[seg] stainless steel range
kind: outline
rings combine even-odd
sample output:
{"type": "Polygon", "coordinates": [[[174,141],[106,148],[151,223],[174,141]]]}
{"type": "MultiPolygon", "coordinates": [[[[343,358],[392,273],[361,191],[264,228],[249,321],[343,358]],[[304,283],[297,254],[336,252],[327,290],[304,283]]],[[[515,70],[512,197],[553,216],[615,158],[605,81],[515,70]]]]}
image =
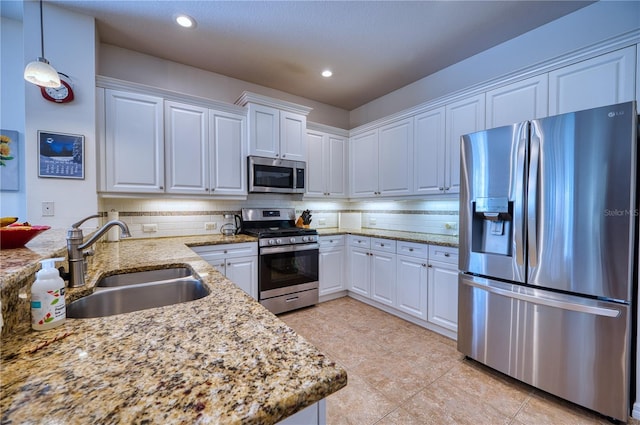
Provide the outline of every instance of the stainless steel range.
{"type": "Polygon", "coordinates": [[[272,312],[276,314],[316,304],[318,299],[319,244],[317,230],[295,227],[295,208],[274,208],[272,209],[242,209],[242,233],[258,237],[259,249],[258,278],[259,302],[272,312]]]}

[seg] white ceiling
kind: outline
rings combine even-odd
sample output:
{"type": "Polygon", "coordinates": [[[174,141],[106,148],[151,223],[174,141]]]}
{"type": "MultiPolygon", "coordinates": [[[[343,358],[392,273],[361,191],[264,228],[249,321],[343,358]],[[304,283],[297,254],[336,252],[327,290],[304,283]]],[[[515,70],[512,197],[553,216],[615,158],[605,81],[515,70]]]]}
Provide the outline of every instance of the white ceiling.
{"type": "Polygon", "coordinates": [[[45,0],[65,8],[96,17],[100,41],[276,89],[351,111],[372,100],[471,56],[592,3],[591,1],[255,1],[45,0]],[[185,13],[195,18],[198,26],[191,30],[180,28],[172,22],[177,13],[185,13]],[[328,79],[319,76],[324,67],[333,70],[334,76],[328,79]]]}

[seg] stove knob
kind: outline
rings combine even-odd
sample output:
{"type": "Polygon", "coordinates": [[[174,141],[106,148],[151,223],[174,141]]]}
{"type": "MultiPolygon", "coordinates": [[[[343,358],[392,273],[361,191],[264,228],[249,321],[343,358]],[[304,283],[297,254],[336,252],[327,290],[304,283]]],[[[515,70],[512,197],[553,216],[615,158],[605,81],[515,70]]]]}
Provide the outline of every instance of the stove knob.
{"type": "Polygon", "coordinates": [[[308,241],[308,237],[306,236],[302,236],[302,238],[301,238],[303,242],[307,242],[308,241]]]}
{"type": "Polygon", "coordinates": [[[280,239],[276,239],[276,244],[282,244],[282,240],[280,239]]]}
{"type": "Polygon", "coordinates": [[[268,242],[269,245],[274,245],[276,243],[273,239],[269,239],[268,242]]]}
{"type": "MultiPolygon", "coordinates": [[[[291,237],[289,241],[291,242],[289,243],[294,243],[296,242],[296,238],[295,237],[291,237]]],[[[304,238],[303,239],[304,241],[304,238]]]]}

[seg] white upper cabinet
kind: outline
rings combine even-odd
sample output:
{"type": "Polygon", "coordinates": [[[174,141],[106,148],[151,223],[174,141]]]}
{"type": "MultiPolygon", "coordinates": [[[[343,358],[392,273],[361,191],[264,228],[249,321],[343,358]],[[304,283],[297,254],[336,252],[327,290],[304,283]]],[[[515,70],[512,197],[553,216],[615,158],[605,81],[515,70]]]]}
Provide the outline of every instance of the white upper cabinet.
{"type": "Polygon", "coordinates": [[[633,100],[635,95],[636,49],[634,45],[624,49],[618,50],[556,70],[549,73],[549,115],[553,115],[571,112],[619,103],[633,100]]]}
{"type": "Polygon", "coordinates": [[[107,89],[105,89],[105,140],[103,165],[105,170],[106,183],[103,188],[110,192],[164,193],[164,141],[163,118],[163,99],[159,97],[107,89]]]}
{"type": "Polygon", "coordinates": [[[492,90],[486,93],[486,128],[489,129],[512,124],[533,119],[542,118],[548,116],[548,75],[544,74],[539,76],[534,77],[492,90]]]}
{"type": "Polygon", "coordinates": [[[245,116],[238,115],[182,103],[167,101],[165,107],[166,171],[167,193],[231,195],[246,195],[246,167],[244,146],[245,142],[244,134],[245,116]]]}
{"type": "Polygon", "coordinates": [[[445,136],[445,106],[414,116],[414,193],[427,195],[442,193],[444,187],[445,173],[445,147],[446,143],[445,136]]]}
{"type": "Polygon", "coordinates": [[[379,179],[379,195],[407,195],[411,194],[413,184],[413,118],[409,118],[381,127],[379,130],[378,163],[379,171],[378,181],[379,179]]]}
{"type": "Polygon", "coordinates": [[[208,176],[209,172],[209,148],[208,109],[201,107],[175,102],[165,101],[165,109],[166,191],[169,193],[204,194],[208,192],[209,188],[208,176]]]}
{"type": "Polygon", "coordinates": [[[246,195],[246,166],[246,116],[213,110],[209,110],[209,121],[210,149],[213,149],[213,154],[209,161],[210,166],[210,186],[212,195],[246,195]]]}
{"type": "Polygon", "coordinates": [[[413,118],[407,118],[357,135],[351,138],[350,162],[351,166],[350,174],[351,192],[351,197],[400,196],[412,194],[413,180],[413,118]]]}
{"type": "Polygon", "coordinates": [[[288,160],[307,161],[306,142],[306,118],[311,108],[279,100],[248,92],[244,92],[242,96],[235,103],[248,108],[248,125],[249,155],[253,155],[272,158],[279,158],[288,160]]]}
{"type": "Polygon", "coordinates": [[[279,110],[267,106],[252,104],[248,104],[249,124],[249,154],[267,157],[275,157],[279,156],[280,146],[280,129],[279,110]]]}
{"type": "Polygon", "coordinates": [[[459,193],[460,185],[460,152],[461,136],[470,133],[476,132],[484,129],[485,119],[485,93],[478,95],[446,105],[446,155],[445,184],[442,190],[446,193],[459,193]]]}
{"type": "Polygon", "coordinates": [[[372,197],[378,194],[378,130],[376,129],[352,137],[350,141],[350,184],[352,197],[372,197]]]}
{"type": "Polygon", "coordinates": [[[324,197],[343,198],[347,196],[346,169],[346,157],[347,141],[346,137],[341,136],[319,131],[311,130],[307,130],[307,191],[305,196],[310,197],[324,197]]]}

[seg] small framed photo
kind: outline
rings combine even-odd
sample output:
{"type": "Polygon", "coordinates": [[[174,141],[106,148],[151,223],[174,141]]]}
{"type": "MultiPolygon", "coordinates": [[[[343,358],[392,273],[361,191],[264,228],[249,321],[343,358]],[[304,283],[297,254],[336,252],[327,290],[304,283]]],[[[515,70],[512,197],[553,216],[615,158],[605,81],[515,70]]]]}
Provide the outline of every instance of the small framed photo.
{"type": "Polygon", "coordinates": [[[84,136],[42,131],[38,131],[38,177],[55,178],[84,179],[84,136]]]}

